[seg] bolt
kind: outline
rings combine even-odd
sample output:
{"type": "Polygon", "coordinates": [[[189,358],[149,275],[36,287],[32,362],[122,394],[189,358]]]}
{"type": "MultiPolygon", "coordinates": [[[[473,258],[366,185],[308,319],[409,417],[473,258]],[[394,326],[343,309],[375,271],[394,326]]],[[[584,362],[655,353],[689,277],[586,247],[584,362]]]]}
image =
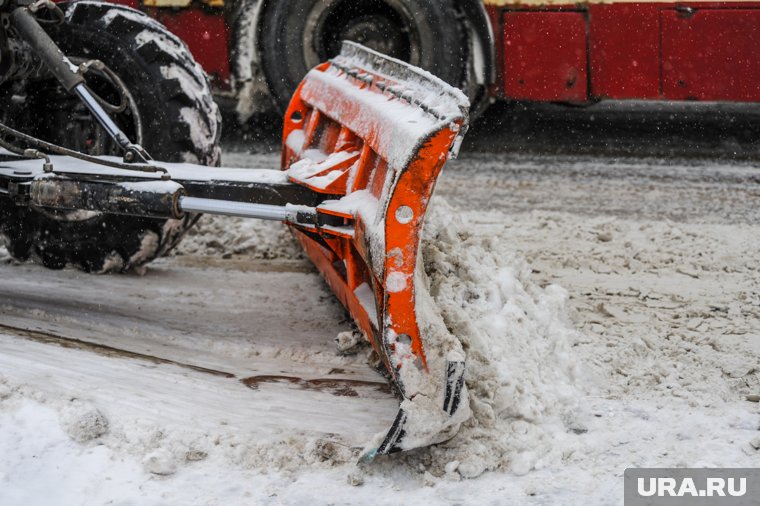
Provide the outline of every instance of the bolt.
{"type": "Polygon", "coordinates": [[[406,224],[410,222],[414,217],[414,212],[410,207],[406,206],[400,206],[395,213],[396,220],[401,224],[406,224]]]}

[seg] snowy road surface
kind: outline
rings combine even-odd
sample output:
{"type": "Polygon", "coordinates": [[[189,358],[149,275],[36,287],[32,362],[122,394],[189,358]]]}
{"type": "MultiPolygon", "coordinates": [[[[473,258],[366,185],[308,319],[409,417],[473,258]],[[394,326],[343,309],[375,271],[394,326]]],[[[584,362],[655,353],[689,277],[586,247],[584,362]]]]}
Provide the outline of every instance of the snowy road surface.
{"type": "MultiPolygon", "coordinates": [[[[467,153],[440,178],[425,250],[441,252],[435,270],[452,267],[440,280],[430,273],[448,324],[476,330],[492,353],[490,365],[468,357],[476,376],[488,366],[493,374],[475,396],[476,417],[453,442],[356,467],[355,456],[369,436],[389,426],[397,403],[366,361],[366,353],[347,357],[336,354],[332,338],[349,327],[345,314],[279,226],[228,218],[206,219],[173,255],[150,266],[144,275],[90,277],[71,270],[52,272],[4,259],[0,272],[0,504],[99,504],[396,504],[418,502],[449,504],[622,504],[622,473],[626,467],[756,467],[760,456],[760,254],[760,172],[753,163],[467,153]],[[458,298],[475,285],[483,287],[478,297],[458,298]],[[258,376],[253,390],[240,380],[258,376]],[[508,391],[505,406],[492,401],[508,391]],[[552,347],[532,348],[536,340],[552,347]]],[[[225,164],[258,166],[277,163],[274,154],[250,155],[234,147],[225,164]]]]}
{"type": "Polygon", "coordinates": [[[52,392],[76,397],[84,389],[101,402],[115,402],[123,411],[141,410],[140,416],[182,425],[191,414],[193,425],[204,431],[224,424],[232,430],[264,435],[303,431],[346,434],[353,444],[362,444],[395,415],[397,405],[383,378],[363,364],[352,364],[336,355],[330,338],[346,327],[341,309],[329,299],[325,302],[320,278],[299,261],[275,265],[253,262],[246,267],[200,269],[183,267],[179,261],[166,268],[161,261],[144,276],[91,277],[72,270],[46,272],[34,266],[18,266],[13,277],[7,275],[0,292],[3,313],[0,370],[52,392]],[[288,381],[289,377],[313,381],[313,388],[288,381]],[[161,390],[160,410],[151,396],[154,390],[161,390]],[[14,338],[15,329],[31,330],[14,338]],[[194,413],[195,406],[204,406],[203,411],[194,413]],[[345,414],[335,418],[335,409],[345,414]]]}

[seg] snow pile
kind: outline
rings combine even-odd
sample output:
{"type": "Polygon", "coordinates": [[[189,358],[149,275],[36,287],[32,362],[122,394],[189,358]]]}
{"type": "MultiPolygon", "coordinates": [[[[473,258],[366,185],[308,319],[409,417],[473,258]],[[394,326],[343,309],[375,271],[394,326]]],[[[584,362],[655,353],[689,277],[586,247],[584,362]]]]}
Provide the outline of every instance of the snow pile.
{"type": "Polygon", "coordinates": [[[567,432],[581,430],[574,421],[577,401],[581,394],[579,386],[579,364],[570,348],[577,334],[566,320],[566,291],[558,286],[539,287],[531,278],[530,269],[521,258],[512,253],[503,239],[478,237],[470,234],[456,212],[445,201],[437,200],[429,213],[424,234],[422,254],[429,290],[418,289],[418,308],[423,333],[431,343],[449,339],[450,333],[460,340],[467,356],[465,380],[470,393],[470,405],[473,415],[464,425],[456,437],[447,443],[429,449],[435,467],[466,477],[475,477],[487,470],[508,469],[518,474],[525,473],[562,453],[561,442],[567,432]]]}
{"type": "Polygon", "coordinates": [[[210,255],[228,258],[234,255],[244,255],[249,258],[264,259],[298,259],[303,257],[302,252],[290,233],[288,228],[277,222],[220,216],[204,215],[174,250],[174,254],[181,255],[210,255]]]}

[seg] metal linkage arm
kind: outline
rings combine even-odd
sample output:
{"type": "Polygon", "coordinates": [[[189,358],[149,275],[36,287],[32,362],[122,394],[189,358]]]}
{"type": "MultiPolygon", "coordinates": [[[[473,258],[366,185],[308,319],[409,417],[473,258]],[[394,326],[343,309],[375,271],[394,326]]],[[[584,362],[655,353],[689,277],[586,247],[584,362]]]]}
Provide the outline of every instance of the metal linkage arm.
{"type": "Polygon", "coordinates": [[[19,203],[57,210],[88,210],[144,217],[169,218],[180,218],[186,213],[202,213],[281,221],[313,227],[344,225],[347,220],[317,213],[316,207],[332,195],[316,193],[307,187],[290,182],[285,173],[279,170],[261,169],[208,168],[189,164],[161,163],[173,179],[166,180],[157,175],[147,179],[145,174],[104,167],[82,161],[75,161],[59,156],[50,156],[46,163],[8,155],[6,160],[0,160],[0,194],[8,195],[19,203]],[[45,165],[54,167],[53,172],[45,172],[45,165]]]}
{"type": "Polygon", "coordinates": [[[87,88],[84,79],[75,66],[50,37],[40,25],[28,7],[21,6],[14,9],[10,15],[10,21],[21,38],[29,44],[45,65],[68,92],[76,94],[82,101],[97,121],[114,141],[124,150],[124,161],[130,163],[135,162],[144,163],[152,159],[141,145],[132,143],[127,136],[110,117],[87,88]]]}

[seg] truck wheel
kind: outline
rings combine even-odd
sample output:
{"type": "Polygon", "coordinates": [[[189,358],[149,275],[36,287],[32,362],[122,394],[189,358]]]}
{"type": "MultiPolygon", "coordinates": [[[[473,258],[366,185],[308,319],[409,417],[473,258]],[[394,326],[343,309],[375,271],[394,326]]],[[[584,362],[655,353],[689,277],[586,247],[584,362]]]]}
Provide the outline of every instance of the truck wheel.
{"type": "MultiPolygon", "coordinates": [[[[154,20],[132,9],[95,2],[60,4],[65,11],[65,23],[57,26],[44,25],[52,37],[73,61],[98,59],[116,74],[125,86],[124,109],[111,116],[132,140],[143,145],[155,159],[219,165],[220,115],[213,101],[205,75],[182,42],[154,20]]],[[[17,206],[0,198],[0,232],[11,255],[21,260],[36,258],[49,268],[61,268],[70,264],[89,272],[125,271],[141,265],[169,251],[198,217],[188,216],[181,220],[148,219],[87,212],[57,213],[17,206]]],[[[4,122],[42,139],[95,155],[110,154],[119,155],[119,151],[78,100],[64,91],[54,81],[28,82],[7,83],[0,91],[0,109],[4,122]]],[[[86,74],[87,84],[99,95],[112,104],[120,103],[121,96],[108,73],[95,71],[86,74]]]]}
{"type": "Polygon", "coordinates": [[[452,0],[293,0],[271,2],[265,7],[261,24],[261,56],[263,71],[271,91],[280,109],[285,111],[293,92],[309,69],[339,53],[342,40],[351,40],[430,71],[452,85],[461,86],[465,75],[466,48],[463,32],[452,0]]]}

